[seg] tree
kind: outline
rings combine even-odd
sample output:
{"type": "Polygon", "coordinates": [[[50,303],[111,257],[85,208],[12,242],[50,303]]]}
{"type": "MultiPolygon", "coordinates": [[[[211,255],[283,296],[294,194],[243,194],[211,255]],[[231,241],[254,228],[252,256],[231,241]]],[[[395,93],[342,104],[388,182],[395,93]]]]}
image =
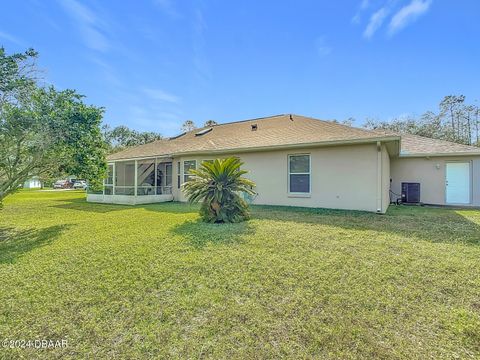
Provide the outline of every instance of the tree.
{"type": "Polygon", "coordinates": [[[254,195],[254,191],[255,183],[250,180],[242,176],[248,172],[239,168],[244,164],[237,158],[232,157],[225,159],[218,159],[212,162],[203,162],[198,170],[191,170],[190,173],[194,175],[190,180],[183,184],[183,188],[188,198],[191,203],[201,202],[200,215],[204,221],[212,223],[228,223],[244,221],[249,218],[248,205],[239,195],[243,193],[254,195]]]}
{"type": "Polygon", "coordinates": [[[440,103],[440,108],[441,114],[449,116],[450,120],[451,128],[459,139],[461,135],[461,130],[462,124],[461,120],[463,113],[463,107],[465,99],[464,95],[455,96],[457,95],[449,95],[444,97],[444,98],[440,103]]]}
{"type": "Polygon", "coordinates": [[[427,111],[419,118],[413,116],[393,119],[392,121],[383,121],[368,119],[363,126],[370,129],[379,129],[392,131],[400,133],[406,133],[455,142],[463,144],[474,145],[479,143],[479,118],[480,112],[477,105],[469,105],[465,103],[465,96],[461,95],[450,95],[445,97],[440,103],[438,113],[427,111]]]}
{"type": "Polygon", "coordinates": [[[344,125],[351,126],[355,123],[356,119],[352,117],[350,117],[346,119],[341,122],[344,125]]]}
{"type": "Polygon", "coordinates": [[[181,128],[181,131],[184,132],[192,131],[192,130],[196,129],[196,127],[195,123],[191,120],[186,120],[183,124],[181,128]]]}
{"type": "Polygon", "coordinates": [[[216,121],[212,120],[207,120],[204,125],[204,127],[211,127],[219,124],[216,121]]]}
{"type": "Polygon", "coordinates": [[[474,109],[473,114],[474,120],[473,124],[475,136],[474,139],[475,139],[474,142],[476,145],[476,146],[480,146],[480,131],[479,133],[480,127],[480,107],[479,107],[476,105],[474,105],[474,109]]]}
{"type": "Polygon", "coordinates": [[[340,124],[348,126],[353,126],[353,124],[356,120],[355,118],[351,117],[350,117],[346,119],[341,121],[335,119],[331,121],[338,124],[340,124]]]}
{"type": "Polygon", "coordinates": [[[111,153],[117,152],[129,147],[145,144],[154,141],[159,140],[163,138],[161,134],[154,132],[141,132],[134,130],[129,129],[127,126],[118,126],[112,129],[108,125],[104,125],[102,129],[103,131],[103,135],[108,147],[108,152],[111,153]]]}
{"type": "Polygon", "coordinates": [[[7,55],[2,47],[0,53],[0,203],[8,195],[16,191],[20,185],[33,175],[41,177],[48,173],[69,173],[87,179],[92,187],[99,187],[106,171],[105,146],[101,134],[100,126],[103,113],[103,108],[85,105],[82,96],[71,90],[57,91],[53,87],[43,88],[37,85],[35,62],[37,54],[34,50],[28,50],[22,54],[7,55]]]}

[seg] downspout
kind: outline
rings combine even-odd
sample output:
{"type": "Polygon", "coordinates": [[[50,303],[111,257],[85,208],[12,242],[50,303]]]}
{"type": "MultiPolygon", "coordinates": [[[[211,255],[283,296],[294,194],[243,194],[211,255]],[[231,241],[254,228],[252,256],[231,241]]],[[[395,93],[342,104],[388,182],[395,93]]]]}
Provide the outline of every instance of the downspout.
{"type": "Polygon", "coordinates": [[[377,145],[377,208],[376,212],[378,213],[382,213],[382,152],[381,143],[379,140],[376,145],[377,145]]]}

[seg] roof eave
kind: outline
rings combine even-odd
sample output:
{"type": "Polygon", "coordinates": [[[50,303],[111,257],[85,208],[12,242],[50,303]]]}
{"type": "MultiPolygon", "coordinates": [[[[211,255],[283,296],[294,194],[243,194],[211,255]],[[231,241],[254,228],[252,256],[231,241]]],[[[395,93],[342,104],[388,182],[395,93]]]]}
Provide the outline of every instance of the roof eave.
{"type": "Polygon", "coordinates": [[[446,157],[467,156],[480,156],[480,151],[478,152],[457,152],[437,153],[421,153],[401,154],[400,153],[399,158],[405,158],[426,157],[446,157]]]}
{"type": "Polygon", "coordinates": [[[171,155],[178,156],[194,155],[213,154],[238,153],[268,151],[290,149],[303,148],[320,147],[363,144],[366,144],[379,142],[400,141],[400,136],[389,136],[387,137],[378,137],[361,139],[341,140],[306,143],[289,144],[272,146],[250,147],[226,149],[182,152],[177,152],[171,155]]]}
{"type": "Polygon", "coordinates": [[[167,158],[171,158],[174,156],[171,154],[159,154],[161,155],[157,155],[139,156],[135,157],[115,158],[114,159],[107,157],[106,160],[107,162],[126,161],[131,161],[143,159],[153,159],[157,158],[158,159],[167,158]]]}

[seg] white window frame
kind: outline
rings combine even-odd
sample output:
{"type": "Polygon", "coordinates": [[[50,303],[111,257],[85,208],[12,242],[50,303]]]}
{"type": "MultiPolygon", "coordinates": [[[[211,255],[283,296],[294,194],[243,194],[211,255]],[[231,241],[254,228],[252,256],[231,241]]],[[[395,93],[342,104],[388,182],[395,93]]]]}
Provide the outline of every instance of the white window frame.
{"type": "Polygon", "coordinates": [[[182,182],[181,183],[182,176],[181,161],[177,161],[177,189],[180,189],[182,182]]]}
{"type": "Polygon", "coordinates": [[[293,197],[310,197],[311,195],[311,188],[312,184],[311,177],[312,170],[311,161],[311,154],[309,153],[300,153],[296,154],[289,154],[287,160],[288,178],[287,182],[288,190],[288,195],[292,196],[293,197]],[[292,174],[295,175],[308,175],[309,177],[309,188],[308,192],[291,192],[290,189],[290,179],[292,174]],[[301,173],[291,173],[290,168],[291,161],[290,163],[290,161],[291,157],[295,157],[296,156],[308,156],[309,162],[309,172],[301,173]]]}
{"type": "Polygon", "coordinates": [[[187,180],[185,179],[189,176],[193,176],[185,172],[185,163],[188,162],[193,162],[195,163],[194,168],[196,171],[197,167],[197,160],[195,159],[191,159],[193,160],[184,160],[183,163],[183,182],[184,184],[187,180]]]}

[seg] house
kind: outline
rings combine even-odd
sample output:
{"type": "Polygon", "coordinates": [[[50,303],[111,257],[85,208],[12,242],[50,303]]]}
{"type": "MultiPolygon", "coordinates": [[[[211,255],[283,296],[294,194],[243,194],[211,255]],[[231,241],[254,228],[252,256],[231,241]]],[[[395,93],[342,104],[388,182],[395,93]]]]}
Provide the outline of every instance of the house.
{"type": "Polygon", "coordinates": [[[249,171],[248,177],[256,183],[257,196],[251,200],[255,204],[261,204],[363,210],[381,213],[386,211],[390,203],[403,195],[428,204],[447,205],[480,206],[480,148],[410,135],[391,134],[352,127],[302,116],[287,114],[222,124],[198,129],[170,138],[127,149],[108,157],[108,176],[105,182],[103,194],[88,194],[88,201],[109,203],[136,204],[169,201],[186,201],[180,185],[189,179],[189,170],[197,168],[202,161],[229,156],[238,156],[244,163],[244,168],[249,171]]]}
{"type": "Polygon", "coordinates": [[[33,176],[23,183],[23,188],[27,189],[40,188],[42,187],[42,184],[38,176],[33,176]]]}

